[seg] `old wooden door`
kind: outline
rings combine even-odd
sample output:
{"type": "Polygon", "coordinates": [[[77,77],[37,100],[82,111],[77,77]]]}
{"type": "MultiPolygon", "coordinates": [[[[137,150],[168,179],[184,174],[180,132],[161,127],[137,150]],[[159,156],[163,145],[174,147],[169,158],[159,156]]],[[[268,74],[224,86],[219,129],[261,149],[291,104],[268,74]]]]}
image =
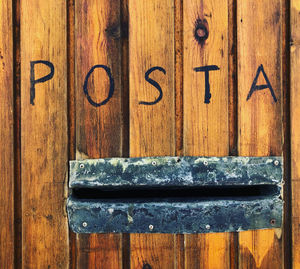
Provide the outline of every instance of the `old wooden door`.
{"type": "Polygon", "coordinates": [[[221,269],[232,268],[300,268],[300,214],[299,191],[300,159],[299,98],[300,80],[298,74],[300,67],[300,0],[272,0],[62,0],[0,0],[0,7],[0,127],[0,162],[1,172],[0,191],[0,268],[142,268],[146,269],[188,268],[221,269]],[[65,205],[68,194],[68,160],[78,159],[112,157],[175,156],[224,156],[228,155],[255,156],[283,155],[285,162],[285,205],[284,226],[280,229],[240,232],[190,235],[156,234],[105,234],[77,235],[69,231],[65,205]]]}

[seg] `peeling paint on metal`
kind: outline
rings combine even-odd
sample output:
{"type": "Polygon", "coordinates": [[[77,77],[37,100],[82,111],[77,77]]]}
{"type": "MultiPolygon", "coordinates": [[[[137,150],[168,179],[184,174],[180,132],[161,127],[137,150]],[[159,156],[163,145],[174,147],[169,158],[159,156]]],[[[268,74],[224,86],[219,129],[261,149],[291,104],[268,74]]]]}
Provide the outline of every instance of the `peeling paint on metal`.
{"type": "Polygon", "coordinates": [[[187,187],[218,186],[222,187],[264,185],[278,186],[278,191],[264,196],[220,197],[216,199],[208,197],[182,197],[174,198],[163,197],[111,199],[78,199],[71,194],[68,199],[67,206],[70,228],[77,233],[105,233],[112,232],[153,233],[204,233],[241,231],[254,229],[277,228],[281,227],[282,220],[283,202],[280,194],[282,190],[282,172],[283,163],[281,157],[150,157],[146,158],[118,158],[74,161],[70,162],[70,175],[69,188],[93,188],[103,190],[119,190],[147,187],[151,193],[151,188],[187,187]],[[84,222],[88,223],[87,227],[81,226],[84,222]]]}
{"type": "Polygon", "coordinates": [[[169,186],[177,187],[186,186],[226,185],[279,184],[282,179],[282,157],[226,157],[222,158],[212,157],[180,157],[150,157],[148,158],[118,158],[76,161],[70,161],[70,178],[69,185],[71,188],[78,187],[118,187],[145,186],[150,187],[169,186]],[[274,163],[275,159],[281,164],[276,166],[274,163]],[[84,164],[84,168],[80,168],[80,164],[84,164]],[[153,161],[157,165],[152,165],[153,161]]]}
{"type": "Polygon", "coordinates": [[[108,233],[106,232],[147,233],[151,232],[158,233],[194,233],[223,232],[242,231],[254,229],[259,229],[281,227],[282,209],[282,200],[273,198],[258,200],[240,200],[236,201],[232,200],[206,201],[197,200],[173,201],[172,200],[159,202],[143,201],[130,201],[128,200],[111,202],[102,200],[81,201],[69,197],[68,204],[68,210],[70,226],[73,231],[77,233],[108,233]],[[89,224],[86,228],[81,225],[83,221],[87,221],[89,224]],[[115,207],[112,214],[108,212],[107,208],[115,207]],[[154,227],[152,231],[148,230],[151,223],[154,227]],[[272,219],[276,220],[274,225],[269,224],[272,219]],[[129,207],[134,204],[131,214],[129,207]],[[208,224],[211,229],[206,229],[208,224]]]}

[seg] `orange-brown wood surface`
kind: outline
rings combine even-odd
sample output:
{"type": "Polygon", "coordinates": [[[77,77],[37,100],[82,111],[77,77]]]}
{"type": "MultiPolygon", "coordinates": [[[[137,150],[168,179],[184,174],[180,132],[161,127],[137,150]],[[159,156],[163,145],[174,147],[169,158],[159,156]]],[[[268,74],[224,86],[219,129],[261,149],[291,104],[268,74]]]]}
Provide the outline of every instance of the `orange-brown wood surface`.
{"type": "Polygon", "coordinates": [[[52,1],[0,0],[0,173],[0,268],[28,268],[175,269],[300,268],[300,220],[299,185],[300,169],[299,88],[300,0],[226,0],[58,0],[52,1]],[[187,235],[157,234],[75,234],[69,231],[66,210],[68,171],[68,160],[92,158],[154,156],[224,156],[229,155],[252,156],[281,156],[285,158],[285,211],[283,228],[243,232],[187,235]],[[264,69],[269,83],[260,71],[255,85],[271,84],[274,94],[267,87],[256,90],[249,96],[250,90],[259,67],[264,69]],[[43,82],[37,80],[49,74],[50,69],[45,62],[35,64],[31,61],[48,61],[54,65],[54,76],[43,82]],[[194,69],[210,65],[209,77],[210,95],[206,93],[208,84],[203,70],[194,69]],[[109,72],[114,82],[114,92],[110,91],[109,72]],[[161,100],[151,105],[160,95],[159,86],[162,91],[161,100]]]}
{"type": "MultiPolygon", "coordinates": [[[[66,4],[65,0],[51,1],[33,1],[26,0],[21,2],[21,75],[22,79],[21,88],[21,154],[22,198],[22,241],[23,245],[22,260],[22,268],[67,268],[69,252],[68,227],[65,206],[68,165],[67,90],[66,71],[67,58],[66,47],[66,4]],[[31,101],[31,61],[40,61],[38,60],[49,61],[54,64],[54,74],[52,79],[43,83],[36,83],[35,88],[35,99],[31,101]]],[[[35,65],[34,79],[36,80],[49,74],[51,68],[41,63],[35,65]]]]}
{"type": "Polygon", "coordinates": [[[0,266],[3,268],[14,268],[14,152],[13,99],[13,38],[12,15],[12,2],[5,0],[0,2],[0,28],[2,33],[0,35],[0,153],[0,170],[1,174],[0,187],[1,192],[0,199],[0,266]]]}
{"type": "MultiPolygon", "coordinates": [[[[282,26],[281,1],[266,0],[264,1],[244,1],[238,2],[237,9],[238,67],[238,127],[239,131],[238,144],[238,153],[242,156],[280,156],[282,153],[282,115],[281,111],[282,97],[282,26]],[[272,96],[269,88],[253,92],[252,96],[247,100],[250,89],[258,69],[262,64],[278,101],[276,102],[272,96]],[[263,14],[263,16],[257,16],[257,14],[263,14]]],[[[252,231],[239,233],[239,262],[240,268],[281,268],[283,263],[281,236],[283,231],[279,230],[252,231]]],[[[257,81],[257,85],[266,85],[267,83],[261,71],[257,81]]]]}
{"type": "Polygon", "coordinates": [[[291,45],[290,49],[291,65],[290,82],[291,80],[291,161],[292,195],[292,256],[293,260],[292,264],[294,269],[300,268],[300,163],[299,165],[300,157],[300,127],[299,123],[300,113],[300,80],[299,76],[300,64],[300,1],[293,0],[291,3],[291,45]]]}
{"type": "MultiPolygon", "coordinates": [[[[229,154],[228,100],[228,5],[226,1],[197,1],[189,0],[184,2],[183,6],[184,28],[183,32],[184,50],[183,80],[184,90],[183,94],[184,98],[184,155],[195,156],[225,156],[229,154]],[[205,103],[205,77],[204,72],[195,72],[194,68],[210,65],[216,65],[221,70],[210,71],[209,80],[211,95],[210,101],[205,103]],[[201,27],[207,30],[208,36],[205,40],[205,32],[201,27]],[[197,40],[196,35],[200,38],[204,36],[203,40],[197,40]]],[[[228,233],[219,234],[185,235],[185,262],[186,268],[230,268],[230,242],[228,233]]]]}
{"type": "MultiPolygon", "coordinates": [[[[75,55],[76,99],[76,159],[95,158],[114,157],[121,156],[122,152],[121,76],[121,67],[120,63],[121,59],[120,24],[120,3],[117,1],[80,0],[75,2],[75,38],[76,42],[75,55]],[[96,107],[89,102],[83,90],[84,82],[87,74],[94,65],[104,65],[108,67],[114,79],[114,94],[107,104],[96,107]]],[[[122,237],[118,234],[93,234],[89,235],[77,235],[77,264],[78,268],[105,268],[110,269],[122,268],[122,237]]],[[[100,103],[108,97],[110,85],[108,76],[104,69],[100,67],[95,69],[89,78],[87,86],[88,94],[94,103],[100,103]]]]}
{"type": "MultiPolygon", "coordinates": [[[[175,120],[174,89],[174,19],[173,0],[157,0],[151,1],[129,0],[129,39],[130,101],[130,157],[145,156],[175,155],[175,120]],[[158,90],[145,80],[145,73],[149,68],[158,66],[164,67],[166,74],[159,70],[153,71],[149,77],[159,83],[163,91],[163,99],[154,105],[150,105],[140,104],[140,102],[153,102],[159,95],[158,90]]],[[[153,235],[133,234],[130,238],[130,248],[131,268],[174,268],[176,263],[175,250],[175,236],[166,234],[157,234],[153,235]]],[[[155,230],[155,223],[149,223],[149,225],[153,225],[155,230]]]]}

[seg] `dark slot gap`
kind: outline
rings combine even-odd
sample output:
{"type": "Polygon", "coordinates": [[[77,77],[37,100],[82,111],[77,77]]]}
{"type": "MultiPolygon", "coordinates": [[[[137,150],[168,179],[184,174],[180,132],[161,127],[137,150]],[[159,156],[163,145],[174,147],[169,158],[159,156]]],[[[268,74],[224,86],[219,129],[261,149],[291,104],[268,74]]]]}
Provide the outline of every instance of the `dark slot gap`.
{"type": "Polygon", "coordinates": [[[219,199],[217,198],[258,197],[262,197],[280,195],[279,189],[277,185],[250,185],[246,186],[214,186],[188,187],[172,188],[168,187],[144,188],[138,187],[127,189],[108,189],[106,186],[106,189],[86,188],[76,188],[72,189],[72,197],[79,199],[133,199],[156,198],[198,198],[202,199],[211,198],[219,199]]]}

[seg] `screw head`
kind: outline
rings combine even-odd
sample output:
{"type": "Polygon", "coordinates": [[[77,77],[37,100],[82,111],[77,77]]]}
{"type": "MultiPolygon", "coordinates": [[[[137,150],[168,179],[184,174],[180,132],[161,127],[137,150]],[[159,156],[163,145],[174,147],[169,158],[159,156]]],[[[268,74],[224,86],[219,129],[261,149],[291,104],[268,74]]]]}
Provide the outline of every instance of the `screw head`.
{"type": "Polygon", "coordinates": [[[82,225],[83,227],[87,227],[88,223],[87,225],[87,222],[83,222],[82,225]]]}
{"type": "Polygon", "coordinates": [[[208,231],[210,228],[211,228],[209,224],[208,224],[205,226],[208,231]]]}
{"type": "Polygon", "coordinates": [[[109,214],[113,214],[114,210],[113,208],[109,208],[108,210],[109,214]]]}
{"type": "Polygon", "coordinates": [[[84,164],[80,164],[80,168],[84,168],[84,164]]]}
{"type": "Polygon", "coordinates": [[[156,161],[152,161],[152,165],[155,166],[156,165],[156,161]]]}
{"type": "Polygon", "coordinates": [[[206,166],[209,164],[207,163],[209,162],[205,161],[202,163],[206,166]]]}
{"type": "Polygon", "coordinates": [[[279,165],[279,161],[277,160],[275,160],[274,163],[277,167],[279,165]]]}
{"type": "Polygon", "coordinates": [[[270,222],[271,225],[275,225],[276,221],[275,219],[271,219],[270,222]]]}
{"type": "Polygon", "coordinates": [[[149,230],[152,231],[154,227],[151,223],[149,226],[149,230]]]}

